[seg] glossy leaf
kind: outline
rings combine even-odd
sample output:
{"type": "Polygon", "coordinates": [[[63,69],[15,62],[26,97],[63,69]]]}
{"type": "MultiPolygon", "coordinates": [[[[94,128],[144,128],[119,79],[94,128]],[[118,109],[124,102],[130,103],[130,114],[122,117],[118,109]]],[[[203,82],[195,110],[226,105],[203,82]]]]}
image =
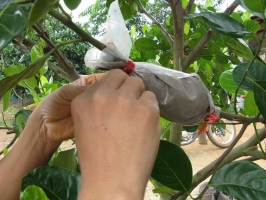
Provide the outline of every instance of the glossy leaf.
{"type": "Polygon", "coordinates": [[[248,11],[256,16],[257,16],[263,19],[265,18],[264,16],[266,5],[265,6],[265,1],[263,0],[257,0],[253,1],[247,0],[236,0],[239,5],[248,11]]]}
{"type": "Polygon", "coordinates": [[[223,13],[202,12],[201,13],[197,13],[188,15],[186,18],[187,19],[202,19],[207,23],[210,28],[216,31],[221,34],[222,34],[236,38],[240,38],[245,37],[250,35],[250,32],[246,31],[244,26],[236,20],[232,18],[228,15],[223,13]]]}
{"type": "Polygon", "coordinates": [[[57,2],[58,4],[58,0],[36,0],[31,8],[29,15],[28,24],[29,28],[30,27],[45,17],[48,12],[54,7],[57,2]]]}
{"type": "Polygon", "coordinates": [[[184,10],[187,6],[189,2],[188,0],[182,0],[182,7],[184,10]]]}
{"type": "Polygon", "coordinates": [[[28,119],[32,112],[31,110],[22,110],[18,111],[15,115],[13,122],[13,128],[16,134],[20,134],[23,130],[25,126],[28,119]]]}
{"type": "Polygon", "coordinates": [[[64,0],[65,5],[71,10],[74,10],[78,7],[81,2],[81,0],[64,0]]]}
{"type": "Polygon", "coordinates": [[[265,120],[266,118],[266,81],[255,81],[253,84],[254,94],[254,98],[259,110],[265,120]]]}
{"type": "MultiPolygon", "coordinates": [[[[31,54],[30,52],[31,58],[31,62],[33,63],[37,61],[43,57],[44,55],[43,49],[45,45],[45,42],[41,42],[39,43],[34,45],[31,49],[31,54]]],[[[40,68],[39,73],[42,75],[46,73],[48,69],[48,65],[46,61],[45,64],[40,68]]]]}
{"type": "Polygon", "coordinates": [[[154,40],[146,38],[140,38],[136,40],[134,44],[137,50],[140,51],[154,51],[158,49],[158,46],[154,40]]]}
{"type": "Polygon", "coordinates": [[[42,188],[46,195],[49,199],[58,200],[70,200],[77,199],[78,192],[81,182],[80,175],[77,173],[66,169],[60,168],[53,166],[44,166],[46,167],[41,167],[29,172],[23,179],[22,184],[22,190],[23,190],[30,185],[35,185],[41,188],[42,188]]]}
{"type": "Polygon", "coordinates": [[[221,75],[219,79],[219,82],[222,88],[228,92],[232,93],[234,94],[238,86],[236,84],[233,78],[233,74],[232,71],[234,70],[226,70],[228,71],[224,71],[221,75]]]}
{"type": "MultiPolygon", "coordinates": [[[[9,67],[4,69],[3,71],[4,71],[7,77],[12,76],[21,72],[26,69],[26,67],[22,65],[11,65],[13,66],[9,66],[9,67]]],[[[24,80],[19,82],[18,84],[23,87],[31,89],[33,89],[37,86],[37,82],[35,78],[36,77],[32,77],[28,78],[24,80]]]]}
{"type": "Polygon", "coordinates": [[[236,55],[246,59],[247,60],[251,60],[255,57],[254,56],[251,50],[250,50],[248,46],[238,40],[234,39],[229,39],[227,42],[228,47],[233,51],[236,55]]]}
{"type": "Polygon", "coordinates": [[[257,116],[259,113],[259,111],[256,103],[254,97],[254,93],[252,92],[248,92],[245,98],[244,105],[244,109],[247,116],[257,116]]]}
{"type": "Polygon", "coordinates": [[[46,195],[44,191],[39,187],[32,185],[31,185],[27,187],[22,193],[20,197],[20,200],[49,200],[46,195]]]}
{"type": "Polygon", "coordinates": [[[10,90],[6,92],[3,97],[3,111],[6,111],[8,108],[10,104],[11,94],[11,90],[10,90]]]}
{"type": "Polygon", "coordinates": [[[2,8],[7,6],[11,3],[17,1],[15,0],[1,0],[0,3],[0,9],[2,9],[2,8]]]}
{"type": "Polygon", "coordinates": [[[242,63],[233,69],[233,78],[237,85],[239,85],[247,70],[247,75],[246,75],[244,80],[241,85],[242,88],[246,90],[251,91],[253,90],[253,82],[256,81],[266,81],[266,66],[259,62],[254,62],[250,67],[250,62],[245,62],[247,63],[242,63]]]}
{"type": "Polygon", "coordinates": [[[160,143],[158,154],[156,159],[152,173],[152,177],[157,181],[166,186],[172,189],[180,191],[188,191],[191,185],[192,181],[192,167],[189,159],[185,153],[180,147],[169,142],[161,140],[160,143]]]}
{"type": "Polygon", "coordinates": [[[234,199],[249,200],[260,200],[265,199],[266,193],[265,187],[266,183],[266,171],[257,165],[249,161],[239,161],[237,162],[233,162],[226,165],[216,172],[211,180],[209,185],[213,187],[227,195],[236,198],[234,199]]]}
{"type": "Polygon", "coordinates": [[[74,148],[72,149],[67,150],[63,151],[60,151],[54,159],[53,157],[53,160],[51,164],[52,166],[56,166],[59,167],[64,168],[75,171],[77,170],[78,162],[77,164],[76,149],[74,148]]]}
{"type": "Polygon", "coordinates": [[[159,194],[166,194],[170,195],[173,194],[173,190],[167,187],[163,186],[161,187],[159,187],[152,190],[154,194],[155,193],[156,195],[156,193],[159,194]]]}
{"type": "Polygon", "coordinates": [[[27,20],[24,14],[24,13],[19,5],[10,5],[0,13],[0,31],[1,35],[0,40],[0,50],[4,48],[6,45],[10,43],[13,38],[23,33],[26,28],[27,20]]]}
{"type": "Polygon", "coordinates": [[[11,89],[19,82],[23,80],[31,77],[36,74],[39,70],[44,64],[53,51],[57,49],[59,46],[56,48],[55,48],[48,53],[39,60],[34,63],[21,72],[12,76],[4,78],[5,79],[0,80],[0,98],[10,89],[11,89]]]}

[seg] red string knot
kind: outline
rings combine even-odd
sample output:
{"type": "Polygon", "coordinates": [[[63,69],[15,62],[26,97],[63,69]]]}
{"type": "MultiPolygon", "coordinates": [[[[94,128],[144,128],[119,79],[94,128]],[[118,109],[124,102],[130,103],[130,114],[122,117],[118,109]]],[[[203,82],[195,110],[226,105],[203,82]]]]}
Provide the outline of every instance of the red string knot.
{"type": "Polygon", "coordinates": [[[205,132],[206,127],[207,129],[207,124],[213,122],[219,121],[221,119],[216,115],[215,114],[215,110],[213,110],[210,114],[206,116],[204,121],[200,129],[197,133],[199,134],[197,135],[203,134],[201,133],[205,132]]]}
{"type": "Polygon", "coordinates": [[[134,71],[135,67],[135,63],[131,60],[129,58],[128,62],[127,62],[125,67],[121,69],[126,73],[129,74],[134,71]]]}

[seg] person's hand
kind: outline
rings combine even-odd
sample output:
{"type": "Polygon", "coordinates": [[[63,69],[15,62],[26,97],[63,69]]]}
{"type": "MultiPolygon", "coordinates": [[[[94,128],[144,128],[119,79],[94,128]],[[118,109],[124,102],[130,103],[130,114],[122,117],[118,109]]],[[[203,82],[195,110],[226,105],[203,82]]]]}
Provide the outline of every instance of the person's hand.
{"type": "Polygon", "coordinates": [[[142,199],[147,182],[150,176],[158,149],[159,143],[160,132],[158,103],[153,93],[145,90],[143,82],[138,77],[128,77],[125,73],[120,70],[111,70],[102,80],[89,87],[80,95],[74,99],[71,105],[71,110],[74,126],[75,139],[78,151],[78,157],[80,164],[82,176],[82,187],[79,199],[142,199]]]}
{"type": "Polygon", "coordinates": [[[60,144],[63,140],[73,138],[74,135],[73,130],[73,124],[71,116],[71,110],[70,106],[73,99],[80,94],[90,85],[102,79],[106,74],[94,74],[90,75],[81,75],[81,78],[75,81],[68,85],[64,85],[46,97],[37,107],[34,111],[31,124],[37,124],[42,129],[38,132],[45,135],[40,137],[44,137],[50,141],[54,143],[60,144]]]}

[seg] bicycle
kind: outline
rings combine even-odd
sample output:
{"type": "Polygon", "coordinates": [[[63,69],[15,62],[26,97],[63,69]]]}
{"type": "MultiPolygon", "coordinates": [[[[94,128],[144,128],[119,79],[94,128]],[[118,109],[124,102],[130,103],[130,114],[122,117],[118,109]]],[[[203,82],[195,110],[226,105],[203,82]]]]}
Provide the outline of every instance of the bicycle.
{"type": "MultiPolygon", "coordinates": [[[[205,132],[210,141],[216,146],[220,148],[226,148],[230,146],[236,136],[236,130],[235,126],[232,122],[225,120],[224,119],[224,123],[216,124],[209,124],[205,130],[205,132]]],[[[197,131],[192,132],[182,131],[182,135],[181,146],[187,145],[192,143],[196,140],[198,136],[197,131]]]]}

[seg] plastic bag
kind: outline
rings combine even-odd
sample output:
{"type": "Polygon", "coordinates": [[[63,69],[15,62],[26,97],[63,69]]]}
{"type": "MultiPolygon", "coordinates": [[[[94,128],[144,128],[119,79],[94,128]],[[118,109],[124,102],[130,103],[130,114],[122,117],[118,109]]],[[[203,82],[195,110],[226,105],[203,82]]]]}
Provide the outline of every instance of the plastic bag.
{"type": "MultiPolygon", "coordinates": [[[[189,74],[174,70],[173,70],[149,63],[141,63],[135,62],[135,68],[133,72],[129,73],[130,76],[139,76],[143,81],[147,90],[154,92],[159,103],[160,113],[161,116],[171,121],[184,125],[195,125],[205,120],[206,116],[214,113],[219,116],[219,109],[214,106],[209,92],[197,74],[189,74]]],[[[95,48],[89,49],[84,58],[86,66],[95,69],[104,69],[123,68],[130,62],[129,57],[131,46],[132,44],[119,7],[117,0],[110,5],[108,16],[106,33],[102,42],[106,44],[107,47],[102,52],[95,48]]]]}

